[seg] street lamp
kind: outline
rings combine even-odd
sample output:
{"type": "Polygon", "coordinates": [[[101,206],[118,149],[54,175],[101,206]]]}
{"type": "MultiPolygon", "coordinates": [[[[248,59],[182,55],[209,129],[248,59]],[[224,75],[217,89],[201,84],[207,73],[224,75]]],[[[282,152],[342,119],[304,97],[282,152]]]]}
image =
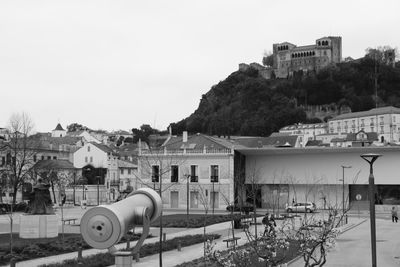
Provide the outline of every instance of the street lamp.
{"type": "Polygon", "coordinates": [[[99,207],[99,190],[100,176],[96,176],[97,180],[97,204],[99,207]]]}
{"type": "Polygon", "coordinates": [[[192,176],[189,174],[184,175],[186,176],[187,184],[186,182],[187,188],[187,228],[189,225],[189,178],[192,176]]]}
{"type": "MultiPolygon", "coordinates": [[[[342,216],[344,216],[345,212],[345,188],[344,183],[345,179],[344,174],[344,169],[346,168],[350,168],[353,166],[345,166],[343,165],[341,166],[343,171],[342,182],[342,216]]],[[[346,222],[347,224],[347,219],[346,222]]]]}
{"type": "Polygon", "coordinates": [[[372,266],[375,267],[377,266],[376,251],[376,235],[375,214],[375,201],[374,193],[375,189],[373,171],[373,164],[376,160],[379,157],[383,155],[373,153],[369,153],[367,154],[363,154],[359,156],[369,163],[370,167],[369,182],[369,193],[370,209],[370,213],[371,235],[371,242],[372,262],[372,266]]]}

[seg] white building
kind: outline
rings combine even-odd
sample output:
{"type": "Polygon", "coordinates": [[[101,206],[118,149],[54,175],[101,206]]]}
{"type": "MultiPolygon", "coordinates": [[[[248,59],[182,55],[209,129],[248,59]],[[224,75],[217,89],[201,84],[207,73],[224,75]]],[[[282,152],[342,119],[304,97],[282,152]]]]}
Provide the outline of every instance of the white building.
{"type": "Polygon", "coordinates": [[[304,124],[299,123],[299,124],[290,125],[284,127],[279,130],[279,133],[293,135],[297,135],[302,137],[303,145],[304,146],[306,145],[308,141],[313,140],[318,140],[315,138],[319,135],[322,135],[327,133],[328,132],[328,128],[326,123],[322,123],[304,124]]]}
{"type": "Polygon", "coordinates": [[[56,127],[52,132],[52,137],[62,137],[66,136],[67,131],[63,129],[61,125],[60,124],[59,122],[56,127]]]}
{"type": "Polygon", "coordinates": [[[69,131],[68,136],[82,137],[84,141],[84,142],[95,143],[99,144],[103,142],[101,141],[94,136],[92,134],[85,130],[80,130],[82,131],[70,132],[69,131]]]}
{"type": "Polygon", "coordinates": [[[234,198],[234,152],[232,143],[222,139],[200,134],[189,136],[185,131],[181,137],[171,136],[159,150],[139,150],[138,169],[139,176],[138,187],[146,186],[157,189],[162,188],[162,197],[164,208],[185,209],[189,206],[190,209],[204,209],[206,204],[209,210],[225,209],[228,204],[233,202],[234,198]]]}
{"type": "Polygon", "coordinates": [[[367,111],[348,113],[340,115],[328,121],[329,129],[329,133],[345,134],[352,133],[356,133],[360,131],[369,132],[374,132],[378,134],[379,141],[382,143],[387,142],[400,142],[400,109],[390,106],[388,107],[384,107],[372,109],[367,111]]]}

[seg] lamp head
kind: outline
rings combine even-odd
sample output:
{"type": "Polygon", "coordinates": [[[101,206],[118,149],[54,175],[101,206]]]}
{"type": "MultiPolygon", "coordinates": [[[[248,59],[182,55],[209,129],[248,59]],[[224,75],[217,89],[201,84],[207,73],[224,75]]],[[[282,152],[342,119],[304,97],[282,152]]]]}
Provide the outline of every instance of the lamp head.
{"type": "Polygon", "coordinates": [[[374,162],[377,158],[382,156],[381,154],[371,153],[368,153],[360,155],[361,159],[362,158],[370,164],[373,164],[374,162]]]}

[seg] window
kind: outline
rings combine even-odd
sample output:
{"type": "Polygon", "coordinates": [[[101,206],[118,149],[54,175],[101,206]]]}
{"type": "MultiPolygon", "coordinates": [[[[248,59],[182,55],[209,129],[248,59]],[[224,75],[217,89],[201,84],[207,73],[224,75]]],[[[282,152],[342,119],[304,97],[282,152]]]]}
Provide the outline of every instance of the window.
{"type": "Polygon", "coordinates": [[[87,149],[88,152],[90,152],[90,146],[88,146],[87,149]]]}
{"type": "Polygon", "coordinates": [[[178,182],[179,173],[179,169],[177,165],[171,165],[171,182],[178,182]]]}
{"type": "Polygon", "coordinates": [[[2,165],[5,165],[6,161],[6,159],[3,155],[2,160],[2,165]]]}
{"type": "Polygon", "coordinates": [[[42,154],[41,159],[42,160],[46,159],[45,158],[42,154]]]}
{"type": "Polygon", "coordinates": [[[47,159],[50,160],[51,160],[51,156],[47,156],[47,159]]]}
{"type": "Polygon", "coordinates": [[[375,127],[371,126],[371,132],[374,132],[374,128],[375,127]]]}
{"type": "MultiPolygon", "coordinates": [[[[36,162],[37,160],[37,156],[35,154],[33,157],[33,161],[36,162]]],[[[4,156],[3,159],[5,160],[4,156]]],[[[1,164],[4,165],[4,164],[5,163],[1,164]]]]}
{"type": "Polygon", "coordinates": [[[212,183],[218,182],[218,178],[219,172],[218,167],[220,166],[216,165],[211,165],[210,170],[210,178],[212,183]]]}
{"type": "Polygon", "coordinates": [[[384,126],[379,127],[381,128],[381,134],[385,133],[384,132],[384,126]]]}
{"type": "Polygon", "coordinates": [[[86,164],[88,161],[88,157],[86,155],[85,160],[86,164]]]}
{"type": "Polygon", "coordinates": [[[191,165],[190,168],[191,171],[190,176],[190,182],[198,182],[198,166],[196,165],[191,165]]]}
{"type": "Polygon", "coordinates": [[[120,170],[121,175],[125,174],[124,173],[124,169],[122,167],[120,170]]]}
{"type": "Polygon", "coordinates": [[[394,115],[393,117],[393,121],[395,124],[396,120],[396,117],[394,115]]]}
{"type": "Polygon", "coordinates": [[[152,182],[159,182],[159,166],[157,165],[153,165],[152,168],[152,182]]]}
{"type": "Polygon", "coordinates": [[[91,164],[93,161],[93,157],[91,155],[90,160],[91,164]]]}
{"type": "Polygon", "coordinates": [[[131,169],[128,169],[128,174],[131,174],[131,169]]]}
{"type": "Polygon", "coordinates": [[[58,158],[55,156],[53,156],[53,160],[56,160],[58,158]]]}

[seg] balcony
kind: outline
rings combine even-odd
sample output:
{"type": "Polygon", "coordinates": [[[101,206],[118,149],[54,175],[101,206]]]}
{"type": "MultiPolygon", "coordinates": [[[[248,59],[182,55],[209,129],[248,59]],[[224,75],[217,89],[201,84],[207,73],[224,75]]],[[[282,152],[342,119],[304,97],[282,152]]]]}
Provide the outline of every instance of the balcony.
{"type": "Polygon", "coordinates": [[[216,176],[211,176],[210,178],[212,183],[218,183],[218,178],[220,177],[216,176]]]}
{"type": "Polygon", "coordinates": [[[196,182],[197,184],[198,180],[198,176],[195,175],[191,175],[190,178],[190,182],[193,182],[191,183],[196,182]]]}

